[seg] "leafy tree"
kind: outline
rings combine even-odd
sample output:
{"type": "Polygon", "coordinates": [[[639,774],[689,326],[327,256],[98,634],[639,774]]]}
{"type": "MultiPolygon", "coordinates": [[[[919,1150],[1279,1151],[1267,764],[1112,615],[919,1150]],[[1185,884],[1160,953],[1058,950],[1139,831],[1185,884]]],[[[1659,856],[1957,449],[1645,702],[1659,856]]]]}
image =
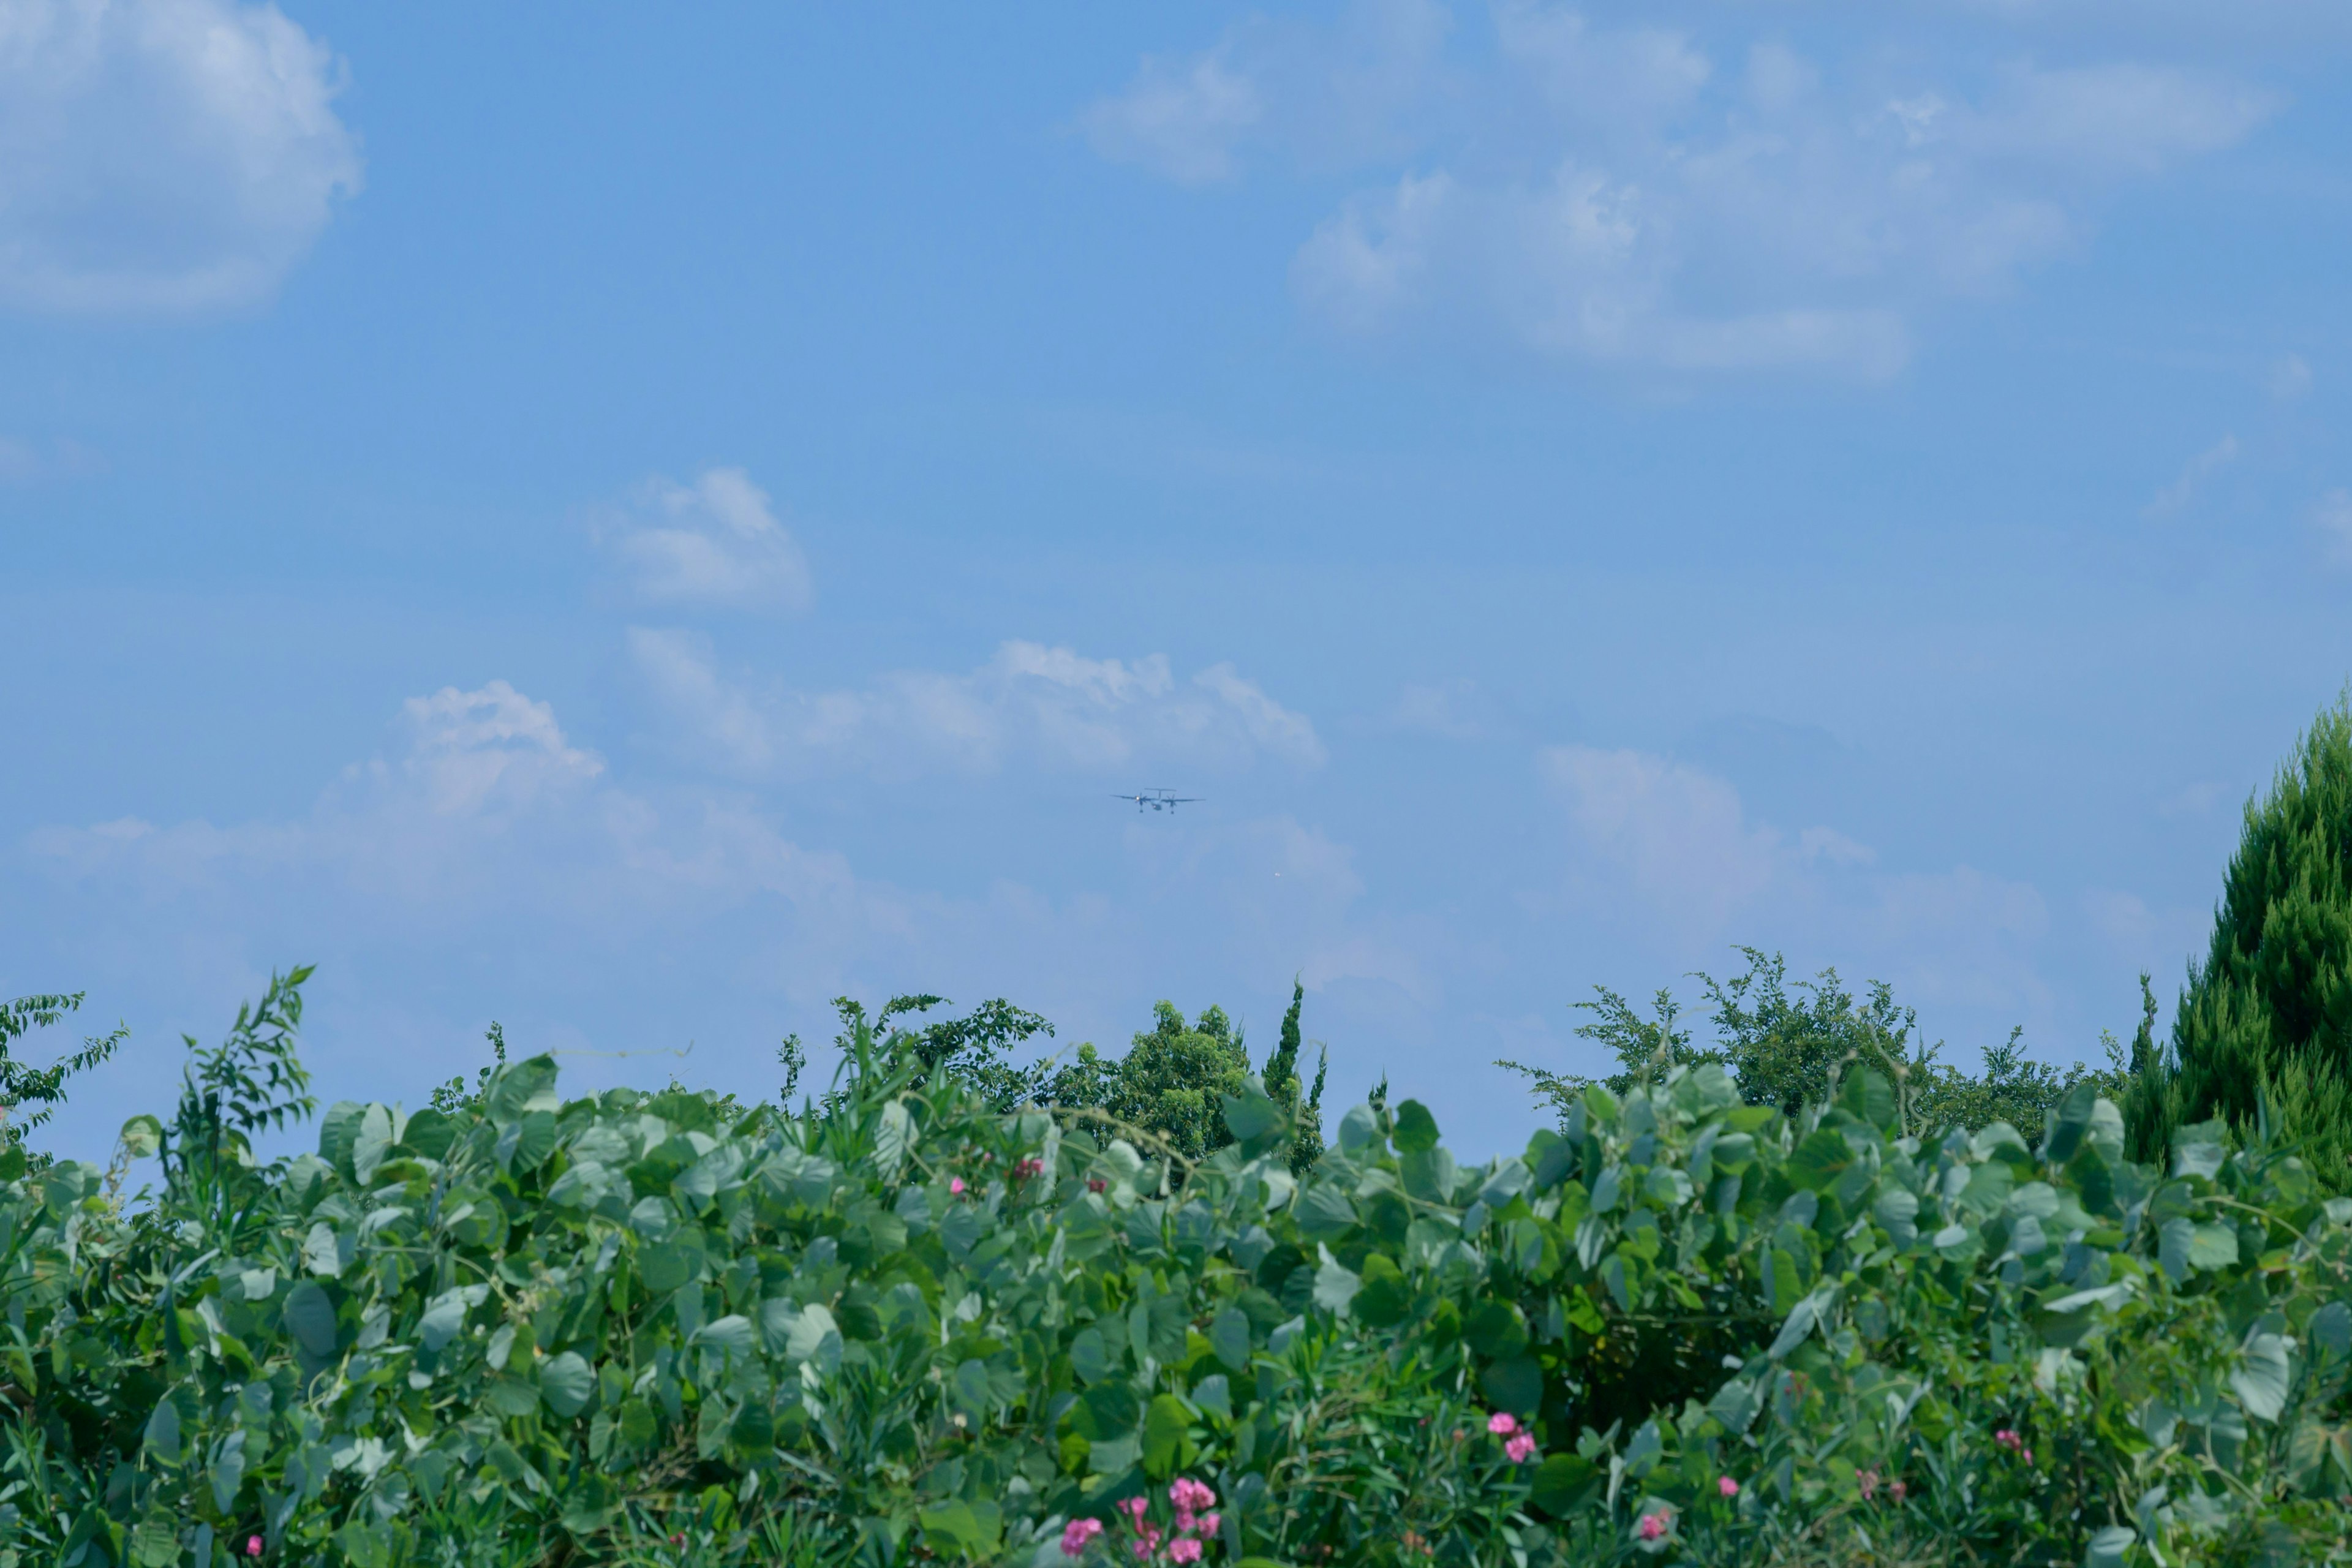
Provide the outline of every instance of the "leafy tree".
{"type": "Polygon", "coordinates": [[[27,1133],[47,1124],[66,1098],[65,1088],[68,1080],[107,1060],[128,1037],[127,1027],[119,1025],[110,1034],[86,1038],[81,1046],[44,1068],[31,1067],[16,1058],[15,1043],[33,1029],[52,1026],[80,1007],[86,993],[68,994],[37,994],[0,1003],[0,1150],[19,1151],[27,1133]]]}
{"type": "Polygon", "coordinates": [[[1187,1160],[1198,1161],[1234,1141],[1221,1110],[1221,1098],[1241,1096],[1247,1085],[1249,1065],[1241,1036],[1222,1008],[1211,1005],[1191,1025],[1173,1005],[1164,1000],[1155,1005],[1155,1026],[1136,1035],[1102,1108],[1118,1121],[1154,1131],[1187,1160]]]}
{"type": "MultiPolygon", "coordinates": [[[[2127,1077],[2118,1048],[2110,1041],[2111,1069],[2095,1073],[2077,1063],[2063,1070],[2025,1058],[2021,1028],[1986,1053],[1983,1074],[1973,1077],[1940,1059],[1941,1045],[1918,1038],[1916,1011],[1895,1003],[1889,984],[1874,981],[1858,1000],[1830,967],[1810,981],[1789,981],[1782,955],[1742,946],[1748,968],[1727,981],[1697,974],[1712,1010],[1713,1045],[1696,1046],[1672,994],[1661,989],[1645,1018],[1619,993],[1596,985],[1596,998],[1577,1005],[1596,1016],[1576,1033],[1612,1048],[1621,1066],[1600,1081],[1618,1097],[1679,1068],[1717,1062],[1729,1071],[1745,1103],[1771,1107],[1790,1116],[1827,1100],[1852,1064],[1871,1066],[1896,1086],[1904,1125],[1921,1133],[1957,1127],[1972,1131],[2000,1121],[2033,1134],[2067,1093],[2083,1083],[2110,1096],[2122,1090],[2127,1077]]],[[[1591,1080],[1510,1061],[1497,1063],[1529,1077],[1538,1100],[1565,1117],[1591,1080]]]]}
{"type": "Polygon", "coordinates": [[[2149,1052],[2126,1109],[2134,1152],[2154,1159],[2185,1125],[2218,1117],[2244,1136],[2267,1121],[2274,1132],[2300,1142],[2315,1173],[2332,1191],[2352,1190],[2352,704],[2349,692],[2318,715],[2263,798],[2247,803],[2239,847],[2228,868],[2206,960],[2191,967],[2176,1014],[2168,1059],[2149,1052]]]}

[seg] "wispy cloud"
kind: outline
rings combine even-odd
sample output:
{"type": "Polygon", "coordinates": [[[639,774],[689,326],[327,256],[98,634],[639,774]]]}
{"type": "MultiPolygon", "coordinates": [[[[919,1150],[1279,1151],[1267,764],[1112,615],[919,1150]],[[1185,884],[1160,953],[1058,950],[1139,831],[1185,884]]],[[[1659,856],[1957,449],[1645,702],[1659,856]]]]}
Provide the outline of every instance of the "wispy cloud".
{"type": "Polygon", "coordinates": [[[1069,648],[1016,640],[1003,643],[985,665],[966,673],[898,671],[860,689],[824,691],[756,690],[719,674],[707,641],[689,632],[637,627],[628,634],[634,660],[685,745],[735,773],[753,776],[843,769],[903,776],[934,769],[992,773],[1015,761],[1100,773],[1149,762],[1223,771],[1263,759],[1304,767],[1319,766],[1326,753],[1310,721],[1281,704],[1229,664],[1213,665],[1180,682],[1164,654],[1131,659],[1086,658],[1069,648]]]}
{"type": "Polygon", "coordinates": [[[1388,163],[1390,177],[1345,199],[1296,252],[1290,279],[1304,306],[1339,333],[1370,338],[1496,339],[1561,358],[1696,372],[1811,366],[1864,378],[1893,374],[1910,353],[1911,319],[1927,302],[2005,289],[2028,268],[2080,247],[2103,193],[2239,143],[2280,107],[2278,95],[2215,71],[2122,59],[2060,68],[2018,63],[1987,74],[1825,60],[1771,41],[1712,45],[1672,26],[1607,26],[1571,7],[1508,0],[1495,8],[1492,61],[1475,67],[1449,64],[1439,20],[1391,28],[1381,72],[1310,68],[1303,60],[1358,58],[1369,18],[1429,7],[1358,5],[1325,32],[1288,27],[1272,49],[1256,24],[1239,26],[1192,60],[1154,60],[1126,95],[1097,105],[1089,123],[1150,125],[1166,157],[1097,146],[1183,179],[1234,178],[1260,153],[1297,162],[1306,145],[1346,144],[1360,163],[1388,163]]]}
{"type": "Polygon", "coordinates": [[[2337,488],[2326,492],[2313,506],[2310,513],[2312,524],[2320,535],[2329,560],[2338,565],[2352,566],[2352,489],[2337,488]]]}
{"type": "Polygon", "coordinates": [[[1685,763],[1639,751],[1560,746],[1538,753],[1538,769],[1563,813],[1570,855],[1565,895],[1571,903],[1643,925],[1679,955],[1700,962],[1727,942],[1764,940],[1826,948],[1924,998],[2013,1006],[2040,1003],[2045,989],[2036,974],[2031,951],[2049,927],[2046,905],[2037,889],[1966,867],[1919,872],[1883,867],[1874,850],[1828,826],[1790,832],[1754,818],[1730,781],[1685,763]]]}
{"type": "Polygon", "coordinates": [[[774,515],[770,497],[740,468],[714,468],[688,485],[659,478],[642,485],[625,508],[597,519],[594,537],[625,575],[630,590],[650,603],[747,610],[801,611],[811,604],[814,588],[805,558],[798,543],[774,515]]]}
{"type": "Polygon", "coordinates": [[[2234,435],[2225,435],[2220,441],[2190,459],[2172,483],[2159,489],[2143,511],[2143,516],[2151,520],[2180,511],[2190,505],[2210,478],[2237,459],[2241,447],[2234,435]]]}
{"type": "Polygon", "coordinates": [[[332,107],[342,78],[328,48],[273,6],[223,0],[123,0],[111,4],[7,0],[0,5],[0,301],[21,310],[71,314],[188,314],[247,304],[270,294],[328,224],[337,202],[361,188],[357,142],[332,107]]]}

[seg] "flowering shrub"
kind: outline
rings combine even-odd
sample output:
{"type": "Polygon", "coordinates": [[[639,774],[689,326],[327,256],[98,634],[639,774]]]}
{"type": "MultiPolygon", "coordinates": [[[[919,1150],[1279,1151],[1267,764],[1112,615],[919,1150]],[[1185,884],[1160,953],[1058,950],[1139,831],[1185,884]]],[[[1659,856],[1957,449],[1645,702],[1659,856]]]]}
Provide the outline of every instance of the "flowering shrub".
{"type": "Polygon", "coordinates": [[[246,1138],[267,1117],[301,1114],[299,1065],[250,1031],[200,1062],[176,1115],[126,1127],[123,1157],[162,1156],[161,1185],[125,1205],[94,1166],[0,1164],[1,1563],[215,1565],[238,1556],[378,1568],[414,1563],[1613,1563],[1936,1560],[2157,1565],[2343,1556],[2352,1466],[2352,1202],[2324,1199],[2293,1152],[2189,1129],[2161,1169],[2126,1161],[2115,1108],[2078,1092],[2034,1131],[1902,1137],[1886,1085],[1864,1071],[1799,1117],[1742,1105],[1712,1065],[1619,1096],[1593,1088],[1519,1153],[1465,1166],[1418,1104],[1356,1108],[1302,1179],[1282,1108],[1251,1086],[1221,1107],[1236,1143],[1198,1162],[1095,1113],[1000,1112],[948,1083],[919,1082],[893,1039],[862,1034],[838,1093],[795,1114],[678,1090],[561,1100],[547,1059],[517,1062],[447,1110],[336,1105],[320,1119],[315,1153],[258,1163],[246,1138]]]}

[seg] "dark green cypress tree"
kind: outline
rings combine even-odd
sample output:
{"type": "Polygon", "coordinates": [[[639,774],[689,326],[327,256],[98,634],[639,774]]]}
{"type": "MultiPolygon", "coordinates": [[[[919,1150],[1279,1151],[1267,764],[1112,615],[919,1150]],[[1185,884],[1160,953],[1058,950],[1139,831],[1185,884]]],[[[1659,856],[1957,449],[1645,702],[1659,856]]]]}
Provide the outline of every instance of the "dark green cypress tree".
{"type": "Polygon", "coordinates": [[[1300,1026],[1303,1005],[1303,982],[1294,980],[1294,997],[1284,1017],[1277,1044],[1268,1058],[1262,1078],[1269,1098],[1291,1110],[1297,1118],[1297,1130],[1288,1163],[1294,1173],[1303,1173],[1316,1163],[1324,1151],[1318,1110],[1328,1068],[1328,1052],[1322,1057],[1312,1091],[1302,1098],[1297,1065],[1303,1043],[1300,1026]]]}
{"type": "Polygon", "coordinates": [[[2315,1174],[2332,1192],[2352,1191],[2352,706],[2343,698],[2318,716],[2264,798],[2248,801],[2240,847],[2229,868],[2208,957],[2192,967],[2177,1012],[2168,1061],[2146,1052],[2126,1108],[2133,1153],[2140,1159],[2162,1158],[2179,1127],[2217,1117],[2245,1136],[2265,1121],[2273,1133],[2297,1142],[2315,1174]]]}

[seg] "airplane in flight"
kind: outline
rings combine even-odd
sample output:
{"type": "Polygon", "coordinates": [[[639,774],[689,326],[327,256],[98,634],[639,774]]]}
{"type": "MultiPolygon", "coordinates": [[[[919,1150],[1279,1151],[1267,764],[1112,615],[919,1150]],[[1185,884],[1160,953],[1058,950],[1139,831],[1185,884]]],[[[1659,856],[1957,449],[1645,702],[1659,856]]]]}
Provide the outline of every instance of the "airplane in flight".
{"type": "Polygon", "coordinates": [[[1204,797],[1181,797],[1166,789],[1152,789],[1131,795],[1114,793],[1113,798],[1132,801],[1140,812],[1147,809],[1154,812],[1166,811],[1172,815],[1179,805],[1197,803],[1204,797]]]}

